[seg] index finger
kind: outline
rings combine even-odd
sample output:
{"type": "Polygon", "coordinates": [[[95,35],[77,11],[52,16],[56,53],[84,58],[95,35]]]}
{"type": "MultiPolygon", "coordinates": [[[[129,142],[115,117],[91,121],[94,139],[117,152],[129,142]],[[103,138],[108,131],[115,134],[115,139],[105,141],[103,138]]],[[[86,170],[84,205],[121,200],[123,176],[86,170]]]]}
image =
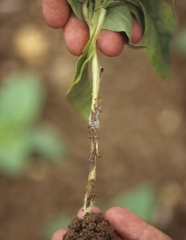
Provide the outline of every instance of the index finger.
{"type": "Polygon", "coordinates": [[[106,211],[106,212],[104,216],[110,223],[114,228],[117,233],[128,240],[170,240],[172,239],[154,227],[145,222],[145,221],[133,213],[125,209],[118,207],[114,207],[106,211]]]}
{"type": "Polygon", "coordinates": [[[46,22],[50,27],[57,28],[62,28],[66,23],[69,17],[71,9],[67,1],[68,0],[42,0],[42,9],[44,17],[46,22]]]}

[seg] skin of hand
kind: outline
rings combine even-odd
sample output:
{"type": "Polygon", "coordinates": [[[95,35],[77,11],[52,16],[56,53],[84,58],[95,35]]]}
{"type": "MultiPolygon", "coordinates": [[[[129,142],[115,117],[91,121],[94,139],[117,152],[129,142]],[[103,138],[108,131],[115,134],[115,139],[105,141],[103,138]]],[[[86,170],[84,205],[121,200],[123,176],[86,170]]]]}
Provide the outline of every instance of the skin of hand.
{"type": "MultiPolygon", "coordinates": [[[[136,215],[128,210],[120,207],[112,207],[103,214],[103,217],[108,220],[118,234],[120,236],[124,239],[127,240],[172,240],[172,239],[159,230],[152,226],[136,215]]],[[[59,240],[63,239],[64,234],[67,232],[67,229],[61,229],[54,233],[52,240],[59,240]]],[[[78,213],[78,217],[81,218],[83,217],[83,212],[81,208],[78,213]]],[[[101,212],[100,208],[94,207],[93,212],[101,212]]]]}
{"type": "MultiPolygon", "coordinates": [[[[53,28],[63,28],[63,35],[64,41],[69,52],[77,56],[81,55],[84,47],[89,39],[89,33],[87,24],[85,22],[78,19],[74,16],[68,3],[67,0],[42,0],[42,9],[45,20],[48,25],[53,28]]],[[[127,42],[126,36],[123,34],[106,30],[102,30],[98,38],[98,46],[101,52],[107,56],[112,57],[118,56],[122,51],[124,46],[127,42]]],[[[141,39],[143,34],[141,29],[134,17],[133,19],[133,27],[131,36],[131,40],[134,44],[138,43],[141,39]]]]}

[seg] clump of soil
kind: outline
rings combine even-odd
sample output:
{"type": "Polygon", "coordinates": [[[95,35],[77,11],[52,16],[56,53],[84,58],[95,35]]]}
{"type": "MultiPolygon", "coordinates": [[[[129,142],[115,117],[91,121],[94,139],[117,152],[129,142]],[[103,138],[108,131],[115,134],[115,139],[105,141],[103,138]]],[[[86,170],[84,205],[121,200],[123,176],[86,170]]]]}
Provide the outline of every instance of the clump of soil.
{"type": "Polygon", "coordinates": [[[63,238],[65,240],[120,240],[122,239],[115,234],[114,229],[107,220],[103,219],[102,214],[103,213],[87,213],[82,220],[77,217],[74,219],[69,227],[67,232],[63,238]]]}

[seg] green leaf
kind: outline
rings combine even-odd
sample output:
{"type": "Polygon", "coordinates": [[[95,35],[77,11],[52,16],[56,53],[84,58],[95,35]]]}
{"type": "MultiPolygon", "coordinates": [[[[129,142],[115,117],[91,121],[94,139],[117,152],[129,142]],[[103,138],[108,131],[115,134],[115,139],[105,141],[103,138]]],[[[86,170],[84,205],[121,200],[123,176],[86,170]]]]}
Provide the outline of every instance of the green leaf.
{"type": "Polygon", "coordinates": [[[138,18],[141,20],[140,16],[141,18],[140,12],[134,5],[130,6],[126,3],[124,2],[108,8],[107,14],[105,20],[103,24],[102,29],[106,29],[112,31],[119,32],[123,32],[125,33],[127,37],[129,42],[128,41],[129,46],[135,49],[136,48],[145,48],[143,47],[145,46],[135,45],[131,42],[132,24],[132,17],[131,10],[136,13],[138,18]],[[133,6],[133,10],[132,8],[133,6]]]}
{"type": "Polygon", "coordinates": [[[75,76],[74,77],[73,82],[66,96],[68,100],[74,108],[78,110],[82,115],[85,119],[87,119],[90,113],[91,101],[91,87],[88,76],[88,66],[89,58],[88,60],[86,53],[79,58],[79,59],[77,63],[75,76]]]}
{"type": "Polygon", "coordinates": [[[85,20],[84,19],[82,12],[82,1],[77,0],[73,1],[75,0],[67,0],[70,5],[72,9],[74,14],[75,14],[75,16],[81,20],[85,20]]]}
{"type": "Polygon", "coordinates": [[[153,185],[143,185],[125,194],[122,194],[117,197],[113,200],[112,205],[119,206],[128,209],[147,221],[152,222],[154,216],[157,209],[157,201],[158,197],[156,189],[153,185]]]}
{"type": "Polygon", "coordinates": [[[33,152],[34,152],[48,160],[53,162],[57,162],[61,161],[64,156],[65,151],[64,144],[61,139],[60,136],[49,128],[43,127],[39,127],[41,128],[36,128],[31,136],[31,143],[33,152]]]}
{"type": "Polygon", "coordinates": [[[144,17],[143,12],[142,12],[140,7],[139,5],[135,5],[133,4],[128,2],[127,5],[130,10],[130,11],[135,17],[137,21],[143,30],[145,28],[144,17]]]}
{"type": "Polygon", "coordinates": [[[145,50],[148,58],[152,65],[156,70],[162,78],[167,79],[169,78],[170,58],[170,46],[175,26],[175,22],[172,11],[171,7],[167,4],[159,0],[155,2],[152,0],[151,1],[141,0],[141,6],[144,13],[145,19],[145,31],[143,43],[147,47],[145,50]]]}
{"type": "Polygon", "coordinates": [[[105,29],[118,32],[124,32],[126,33],[128,38],[130,39],[131,35],[132,27],[132,16],[130,12],[128,7],[127,7],[126,3],[121,4],[123,5],[118,5],[108,8],[107,14],[105,20],[103,24],[102,29],[105,29]]]}

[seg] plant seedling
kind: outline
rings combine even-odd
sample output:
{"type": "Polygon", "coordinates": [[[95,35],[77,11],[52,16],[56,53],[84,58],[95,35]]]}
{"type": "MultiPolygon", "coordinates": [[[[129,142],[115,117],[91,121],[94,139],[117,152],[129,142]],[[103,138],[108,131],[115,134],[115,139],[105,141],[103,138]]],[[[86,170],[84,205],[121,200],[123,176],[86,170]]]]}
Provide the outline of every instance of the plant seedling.
{"type": "Polygon", "coordinates": [[[5,83],[1,85],[0,92],[0,171],[10,177],[18,177],[26,168],[30,159],[29,156],[34,153],[45,158],[47,160],[54,163],[59,162],[64,154],[64,146],[61,142],[59,136],[48,127],[36,127],[36,123],[39,117],[43,107],[45,98],[44,90],[36,75],[29,73],[21,73],[23,74],[14,75],[6,79],[5,83]]]}
{"type": "MultiPolygon", "coordinates": [[[[103,71],[98,58],[97,39],[101,29],[105,29],[118,32],[123,32],[127,37],[129,47],[134,49],[143,48],[151,64],[162,78],[167,80],[169,77],[170,53],[170,45],[174,30],[175,25],[174,10],[174,1],[172,0],[170,4],[162,0],[75,0],[68,0],[76,17],[86,22],[89,28],[90,38],[77,62],[74,78],[71,86],[67,94],[67,98],[72,105],[88,120],[88,125],[91,143],[91,151],[89,161],[89,173],[83,209],[84,213],[84,220],[75,219],[72,224],[64,239],[117,239],[113,234],[109,235],[104,235],[105,229],[101,231],[101,225],[108,225],[99,219],[96,220],[96,216],[92,212],[96,195],[95,189],[97,160],[100,156],[98,148],[98,136],[97,132],[100,126],[98,117],[101,110],[100,83],[103,71]],[[132,16],[136,18],[144,33],[142,45],[134,45],[131,40],[132,24],[132,16]],[[90,61],[92,70],[92,84],[90,84],[88,77],[88,68],[90,61]],[[83,235],[81,231],[86,225],[88,233],[83,235]],[[90,221],[92,223],[90,228],[90,221]]],[[[108,229],[108,232],[114,232],[108,229]]]]}

